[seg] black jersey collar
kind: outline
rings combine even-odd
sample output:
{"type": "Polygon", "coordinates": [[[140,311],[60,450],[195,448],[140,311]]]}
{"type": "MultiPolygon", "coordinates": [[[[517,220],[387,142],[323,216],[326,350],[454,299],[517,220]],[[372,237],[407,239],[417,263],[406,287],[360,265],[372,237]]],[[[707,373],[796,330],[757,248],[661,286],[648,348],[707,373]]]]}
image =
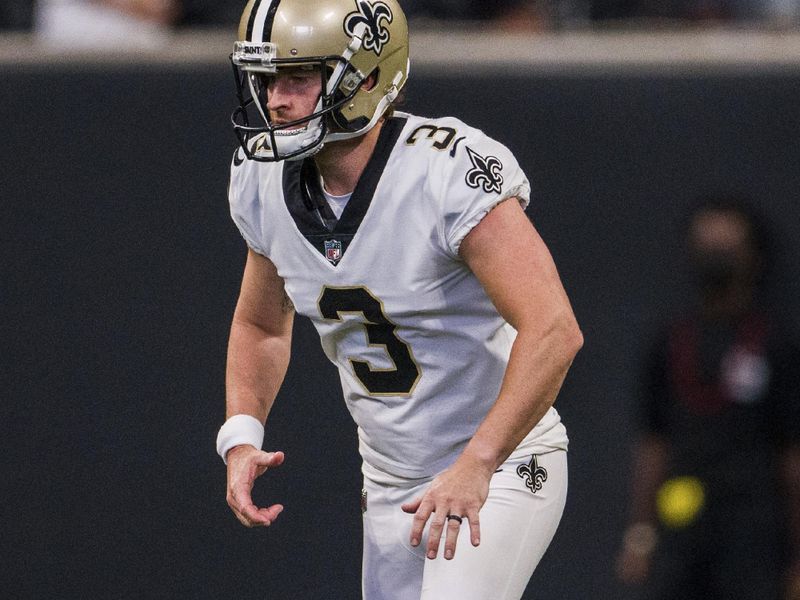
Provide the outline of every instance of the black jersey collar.
{"type": "Polygon", "coordinates": [[[318,171],[312,158],[284,163],[283,174],[283,190],[285,202],[297,228],[313,247],[334,266],[338,264],[357,232],[371,204],[376,189],[392,151],[406,123],[406,118],[392,117],[384,123],[374,150],[340,219],[336,219],[322,192],[318,171]]]}

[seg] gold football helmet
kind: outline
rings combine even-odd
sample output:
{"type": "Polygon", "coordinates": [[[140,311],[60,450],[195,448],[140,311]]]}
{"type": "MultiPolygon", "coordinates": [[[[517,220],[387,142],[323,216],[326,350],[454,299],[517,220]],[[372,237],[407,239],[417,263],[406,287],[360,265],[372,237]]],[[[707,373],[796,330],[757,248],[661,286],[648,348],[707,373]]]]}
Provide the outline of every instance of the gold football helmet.
{"type": "Polygon", "coordinates": [[[405,84],[409,70],[407,22],[397,0],[249,0],[244,11],[231,58],[236,81],[239,106],[232,115],[233,127],[247,158],[263,161],[297,160],[312,155],[321,149],[324,143],[363,135],[375,125],[405,84]],[[267,107],[269,82],[283,68],[318,69],[322,82],[320,97],[313,114],[288,123],[272,123],[267,107]],[[370,75],[374,77],[372,86],[363,85],[370,75]],[[259,121],[258,125],[250,124],[254,118],[259,121]]]}

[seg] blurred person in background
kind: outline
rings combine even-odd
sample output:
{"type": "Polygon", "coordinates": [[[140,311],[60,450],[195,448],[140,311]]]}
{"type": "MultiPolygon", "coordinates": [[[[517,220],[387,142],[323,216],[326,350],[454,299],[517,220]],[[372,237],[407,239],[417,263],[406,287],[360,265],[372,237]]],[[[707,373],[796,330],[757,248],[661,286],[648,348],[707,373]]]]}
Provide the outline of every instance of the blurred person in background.
{"type": "Polygon", "coordinates": [[[800,0],[592,0],[590,6],[590,17],[595,21],[633,19],[640,19],[651,24],[661,21],[681,23],[717,23],[760,24],[786,26],[795,25],[800,21],[800,0]]]}
{"type": "Polygon", "coordinates": [[[690,216],[687,243],[698,304],[666,327],[648,355],[642,383],[641,435],[634,451],[630,520],[617,561],[617,574],[623,582],[640,585],[647,600],[771,600],[800,598],[800,352],[775,310],[768,310],[759,297],[769,256],[763,228],[744,204],[725,200],[704,201],[690,216]]]}
{"type": "Polygon", "coordinates": [[[242,0],[181,0],[182,10],[182,16],[179,23],[180,27],[228,27],[237,25],[241,16],[242,0]]]}
{"type": "Polygon", "coordinates": [[[553,9],[558,2],[539,0],[496,0],[489,2],[482,0],[407,0],[401,3],[409,19],[455,20],[462,21],[490,22],[497,29],[508,32],[517,32],[534,31],[548,28],[551,24],[553,9]]]}
{"type": "Polygon", "coordinates": [[[157,47],[164,44],[171,28],[179,22],[182,14],[182,0],[38,0],[35,5],[34,18],[34,31],[41,42],[53,46],[80,49],[100,48],[110,44],[116,49],[157,47]]]}
{"type": "Polygon", "coordinates": [[[407,0],[403,5],[410,18],[488,22],[500,30],[515,32],[533,31],[555,28],[583,27],[589,22],[617,21],[616,25],[626,25],[625,21],[632,21],[646,29],[669,23],[676,25],[723,23],[748,25],[789,26],[800,24],[800,0],[497,0],[490,2],[479,0],[407,0]]]}

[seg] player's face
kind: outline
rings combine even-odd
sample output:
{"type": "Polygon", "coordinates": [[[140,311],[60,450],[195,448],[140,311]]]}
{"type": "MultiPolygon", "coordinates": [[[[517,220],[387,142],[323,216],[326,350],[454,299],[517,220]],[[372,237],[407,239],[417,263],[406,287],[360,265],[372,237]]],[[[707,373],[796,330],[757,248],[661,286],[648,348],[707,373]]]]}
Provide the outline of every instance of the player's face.
{"type": "Polygon", "coordinates": [[[267,107],[271,121],[275,124],[287,123],[311,115],[314,111],[320,96],[322,87],[319,69],[286,68],[270,78],[267,85],[267,107]]]}

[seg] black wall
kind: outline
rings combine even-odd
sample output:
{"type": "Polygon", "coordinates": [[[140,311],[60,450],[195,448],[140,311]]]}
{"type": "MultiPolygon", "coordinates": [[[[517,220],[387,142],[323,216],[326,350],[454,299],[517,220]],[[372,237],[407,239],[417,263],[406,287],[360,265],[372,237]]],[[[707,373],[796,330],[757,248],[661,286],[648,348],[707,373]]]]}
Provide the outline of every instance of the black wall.
{"type": "MultiPolygon", "coordinates": [[[[247,530],[238,524],[225,505],[225,469],[213,450],[216,432],[224,417],[223,377],[227,331],[246,249],[227,214],[227,169],[235,143],[227,122],[234,95],[228,66],[215,64],[179,67],[119,66],[1,67],[0,72],[0,249],[0,369],[3,494],[0,511],[3,597],[11,598],[132,598],[347,599],[359,597],[360,545],[359,477],[354,430],[340,398],[338,377],[324,359],[308,322],[297,323],[293,364],[267,429],[266,447],[286,450],[286,464],[257,483],[257,499],[285,503],[286,511],[269,530],[247,530]]],[[[610,576],[624,516],[638,357],[653,326],[686,296],[677,226],[697,194],[729,190],[753,197],[779,237],[780,274],[770,293],[796,323],[799,302],[800,72],[573,72],[468,76],[429,71],[415,72],[405,108],[421,114],[458,116],[505,142],[517,155],[534,183],[531,215],[554,254],[587,340],[556,403],[571,434],[570,496],[560,529],[525,598],[544,600],[610,599],[627,597],[610,576]]]]}

